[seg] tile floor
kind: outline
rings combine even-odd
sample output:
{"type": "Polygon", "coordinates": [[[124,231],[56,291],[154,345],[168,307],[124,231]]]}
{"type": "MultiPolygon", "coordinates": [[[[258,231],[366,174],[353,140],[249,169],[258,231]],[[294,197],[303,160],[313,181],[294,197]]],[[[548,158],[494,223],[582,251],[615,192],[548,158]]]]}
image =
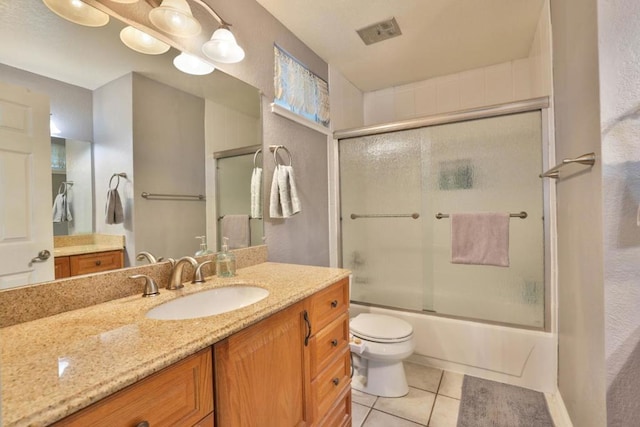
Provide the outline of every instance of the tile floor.
{"type": "Polygon", "coordinates": [[[388,398],[378,397],[352,390],[352,427],[411,427],[418,426],[441,427],[456,427],[461,394],[463,375],[424,366],[404,361],[404,365],[408,383],[410,388],[408,395],[401,398],[388,398]]]}

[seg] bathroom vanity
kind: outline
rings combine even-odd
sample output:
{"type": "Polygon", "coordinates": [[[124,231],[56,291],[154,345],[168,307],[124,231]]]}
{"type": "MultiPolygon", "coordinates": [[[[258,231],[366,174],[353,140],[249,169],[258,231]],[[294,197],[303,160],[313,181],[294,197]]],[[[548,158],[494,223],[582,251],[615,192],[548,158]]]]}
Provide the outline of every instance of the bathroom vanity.
{"type": "Polygon", "coordinates": [[[188,284],[180,291],[162,290],[156,298],[129,297],[0,329],[0,338],[15,345],[2,347],[3,425],[110,426],[208,426],[283,425],[345,426],[351,423],[350,363],[348,344],[348,270],[269,263],[239,269],[237,277],[226,279],[211,278],[203,284],[188,284]],[[270,292],[266,298],[247,307],[205,318],[166,321],[149,319],[144,315],[151,308],[184,295],[215,288],[240,284],[263,287],[270,292]]]}

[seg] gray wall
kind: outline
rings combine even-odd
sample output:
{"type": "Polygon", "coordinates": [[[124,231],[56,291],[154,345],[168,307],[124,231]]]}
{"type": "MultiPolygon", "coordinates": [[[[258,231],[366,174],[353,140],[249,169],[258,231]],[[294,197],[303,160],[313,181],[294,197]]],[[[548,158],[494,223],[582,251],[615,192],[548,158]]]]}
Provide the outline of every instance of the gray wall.
{"type": "Polygon", "coordinates": [[[605,1],[599,0],[598,5],[598,19],[601,131],[602,135],[604,236],[605,324],[605,343],[607,394],[607,418],[608,426],[622,427],[638,425],[640,418],[640,312],[640,230],[636,215],[640,204],[640,80],[640,3],[636,0],[621,0],[605,1]]]}
{"type": "MultiPolygon", "coordinates": [[[[328,65],[254,0],[238,0],[231,2],[220,0],[206,0],[228,22],[233,24],[232,30],[247,53],[242,63],[225,65],[221,64],[220,69],[258,88],[263,94],[263,148],[268,153],[268,145],[284,144],[292,152],[299,193],[302,204],[302,211],[290,219],[276,220],[265,217],[265,233],[270,261],[329,266],[327,140],[326,136],[271,113],[268,105],[274,99],[273,76],[273,44],[276,43],[297,58],[323,79],[328,80],[328,65]]],[[[273,162],[265,155],[265,190],[269,190],[273,171],[273,162]]],[[[268,213],[268,202],[263,210],[268,213]]]]}
{"type": "Polygon", "coordinates": [[[602,193],[600,143],[599,90],[596,0],[551,0],[551,11],[553,38],[554,88],[556,153],[557,160],[593,151],[599,156],[596,165],[591,170],[557,181],[558,304],[559,357],[558,387],[574,425],[582,427],[606,425],[604,358],[604,319],[602,193]]]}
{"type": "Polygon", "coordinates": [[[178,258],[185,255],[194,255],[199,248],[199,241],[194,237],[206,234],[205,201],[147,200],[141,197],[141,192],[168,194],[205,194],[205,182],[204,99],[186,93],[156,82],[140,75],[133,74],[133,153],[135,176],[134,184],[135,234],[135,246],[138,251],[148,251],[157,256],[178,258]]]}

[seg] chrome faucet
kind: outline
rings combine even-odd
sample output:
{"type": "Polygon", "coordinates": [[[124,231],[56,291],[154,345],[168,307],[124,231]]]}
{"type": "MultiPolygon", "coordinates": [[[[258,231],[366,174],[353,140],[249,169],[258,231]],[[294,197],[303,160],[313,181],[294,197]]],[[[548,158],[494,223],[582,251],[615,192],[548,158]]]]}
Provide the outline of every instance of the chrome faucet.
{"type": "Polygon", "coordinates": [[[142,251],[137,254],[136,259],[140,261],[146,259],[150,264],[154,264],[158,262],[157,261],[155,257],[150,253],[146,251],[142,251]]]}
{"type": "Polygon", "coordinates": [[[172,290],[180,289],[184,286],[182,283],[182,274],[185,263],[190,263],[195,271],[198,265],[197,261],[193,258],[189,256],[185,256],[177,260],[174,266],[173,266],[167,289],[172,290]]]}

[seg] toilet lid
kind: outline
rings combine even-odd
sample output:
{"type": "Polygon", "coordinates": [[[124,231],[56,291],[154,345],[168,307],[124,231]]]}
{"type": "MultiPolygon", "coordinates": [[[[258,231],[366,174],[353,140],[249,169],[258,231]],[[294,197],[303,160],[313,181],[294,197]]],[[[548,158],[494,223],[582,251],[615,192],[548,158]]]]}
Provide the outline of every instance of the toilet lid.
{"type": "Polygon", "coordinates": [[[363,313],[350,320],[350,327],[351,333],[363,339],[368,340],[382,342],[396,342],[406,340],[413,332],[412,325],[401,319],[390,316],[377,314],[363,313]]]}

